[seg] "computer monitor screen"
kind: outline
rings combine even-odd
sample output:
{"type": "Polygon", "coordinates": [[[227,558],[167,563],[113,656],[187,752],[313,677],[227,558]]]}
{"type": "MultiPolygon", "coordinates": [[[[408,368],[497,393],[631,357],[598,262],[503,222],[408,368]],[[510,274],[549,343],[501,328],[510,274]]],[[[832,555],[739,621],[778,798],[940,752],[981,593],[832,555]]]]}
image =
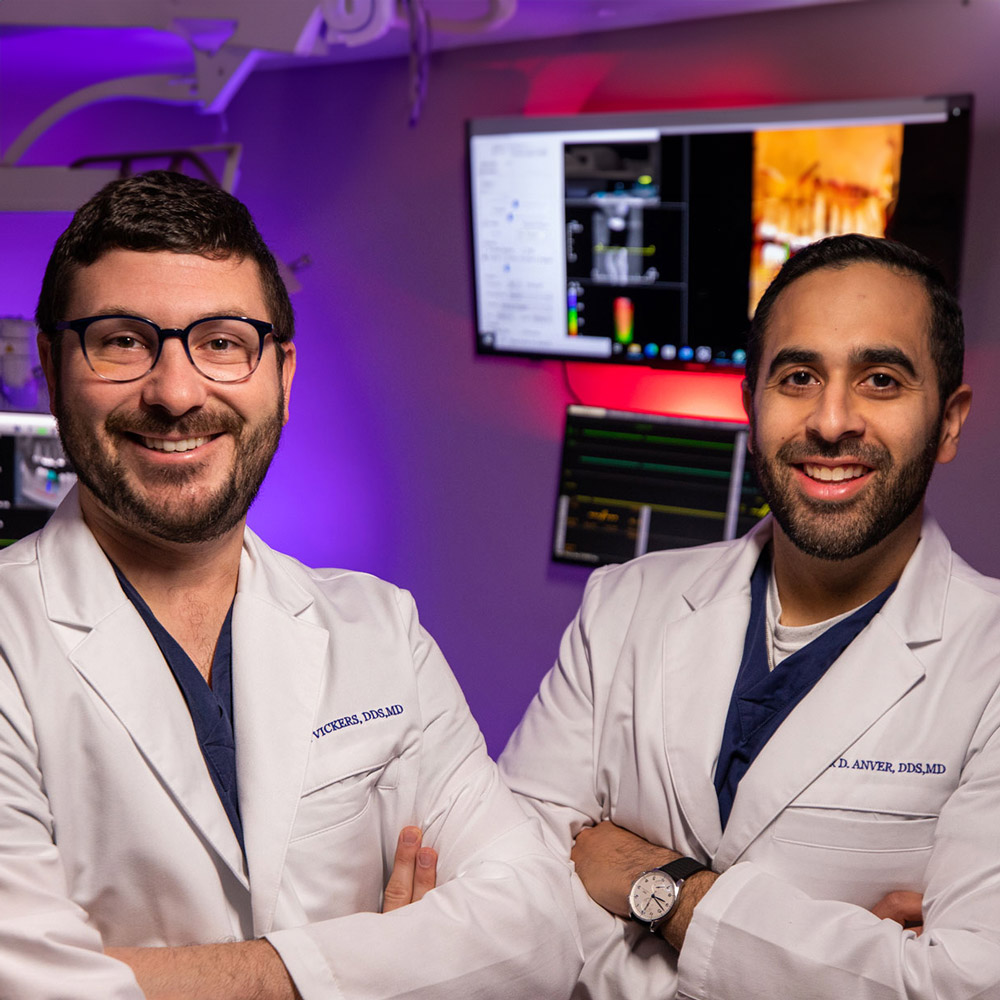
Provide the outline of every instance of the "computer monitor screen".
{"type": "Polygon", "coordinates": [[[62,448],[52,415],[33,412],[13,412],[0,409],[0,546],[7,545],[42,527],[55,508],[77,479],[62,448]]]}
{"type": "Polygon", "coordinates": [[[965,204],[971,98],[945,97],[724,110],[474,120],[468,125],[472,240],[478,352],[702,370],[744,366],[746,328],[759,296],[785,259],[798,248],[824,236],[852,232],[896,238],[927,254],[957,285],[965,204]]]}
{"type": "Polygon", "coordinates": [[[748,426],[744,424],[615,411],[574,405],[567,409],[554,533],[553,559],[593,565],[625,561],[653,550],[691,546],[741,536],[768,511],[747,455],[748,426]]]}
{"type": "Polygon", "coordinates": [[[77,479],[61,447],[55,419],[48,411],[48,394],[36,346],[36,329],[33,322],[22,317],[0,317],[0,547],[9,544],[40,528],[77,479]]]}

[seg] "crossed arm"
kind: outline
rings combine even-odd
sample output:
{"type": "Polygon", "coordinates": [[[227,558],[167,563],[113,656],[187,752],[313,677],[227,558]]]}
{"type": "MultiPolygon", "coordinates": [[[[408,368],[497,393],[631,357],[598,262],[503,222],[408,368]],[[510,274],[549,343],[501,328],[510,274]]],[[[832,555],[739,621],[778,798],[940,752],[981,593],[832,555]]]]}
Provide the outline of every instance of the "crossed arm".
{"type": "MultiPolygon", "coordinates": [[[[628,897],[632,883],[641,872],[656,868],[682,856],[678,852],[651,843],[608,820],[580,831],[574,843],[571,854],[577,873],[591,897],[606,910],[622,917],[629,917],[628,897]]],[[[696,907],[719,876],[714,872],[702,871],[684,881],[675,912],[659,928],[660,932],[673,947],[680,951],[696,907]]],[[[919,934],[922,928],[922,896],[916,892],[897,891],[886,894],[870,911],[880,918],[893,920],[905,928],[915,930],[919,934]]]]}
{"type": "MultiPolygon", "coordinates": [[[[259,1000],[302,1000],[278,954],[268,941],[262,940],[177,947],[107,948],[105,953],[129,965],[148,1000],[242,1000],[251,996],[259,1000]]],[[[422,831],[416,827],[406,827],[400,833],[394,858],[394,866],[384,891],[383,912],[389,912],[419,900],[435,886],[437,855],[432,848],[422,846],[422,831]]]]}

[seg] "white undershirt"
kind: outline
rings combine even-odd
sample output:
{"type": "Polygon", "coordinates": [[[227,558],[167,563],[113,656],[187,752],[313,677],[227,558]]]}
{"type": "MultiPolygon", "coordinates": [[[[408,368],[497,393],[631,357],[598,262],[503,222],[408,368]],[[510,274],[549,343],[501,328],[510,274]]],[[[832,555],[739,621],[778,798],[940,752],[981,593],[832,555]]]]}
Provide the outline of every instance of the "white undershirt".
{"type": "Polygon", "coordinates": [[[786,658],[818,637],[831,627],[854,613],[856,608],[836,616],[814,624],[794,627],[780,624],[781,607],[773,568],[769,577],[766,601],[766,629],[768,664],[770,671],[786,658]]]}

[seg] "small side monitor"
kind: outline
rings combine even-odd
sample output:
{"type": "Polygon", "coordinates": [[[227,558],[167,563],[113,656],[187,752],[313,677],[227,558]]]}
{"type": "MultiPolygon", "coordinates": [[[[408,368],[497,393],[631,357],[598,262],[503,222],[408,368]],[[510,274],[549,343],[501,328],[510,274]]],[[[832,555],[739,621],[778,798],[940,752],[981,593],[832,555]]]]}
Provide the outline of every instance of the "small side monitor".
{"type": "Polygon", "coordinates": [[[741,536],[768,511],[747,456],[748,425],[744,424],[619,411],[573,405],[567,409],[554,532],[553,559],[591,565],[622,562],[655,550],[692,546],[741,536]]]}
{"type": "Polygon", "coordinates": [[[42,527],[52,512],[76,481],[76,476],[62,448],[54,418],[50,415],[34,412],[15,412],[0,410],[0,546],[6,546],[42,527]]]}

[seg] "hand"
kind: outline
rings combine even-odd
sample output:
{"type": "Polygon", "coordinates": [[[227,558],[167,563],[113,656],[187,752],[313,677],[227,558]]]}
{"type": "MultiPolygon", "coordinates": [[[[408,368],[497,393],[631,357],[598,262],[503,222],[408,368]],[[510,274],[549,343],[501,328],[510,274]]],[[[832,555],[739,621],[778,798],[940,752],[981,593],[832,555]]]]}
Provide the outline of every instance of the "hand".
{"type": "Polygon", "coordinates": [[[913,929],[917,935],[922,933],[923,928],[922,905],[922,895],[912,891],[899,890],[890,892],[871,908],[871,912],[881,919],[889,919],[898,923],[905,929],[913,929]]]}
{"type": "Polygon", "coordinates": [[[421,846],[422,832],[418,827],[409,826],[403,828],[398,839],[393,869],[385,888],[382,913],[386,913],[417,901],[436,885],[436,875],[437,853],[431,848],[421,846]]]}
{"type": "Polygon", "coordinates": [[[591,897],[606,910],[626,918],[630,916],[628,899],[632,884],[638,875],[680,857],[676,851],[654,845],[609,821],[604,821],[595,826],[581,830],[570,853],[577,873],[591,897]]]}
{"type": "MultiPolygon", "coordinates": [[[[676,851],[655,845],[608,821],[580,831],[571,852],[577,873],[591,897],[607,910],[622,917],[630,917],[628,897],[635,878],[644,871],[654,869],[682,856],[676,851]]],[[[658,931],[677,951],[681,950],[695,908],[718,876],[707,870],[699,872],[685,880],[675,909],[658,931]]]]}

